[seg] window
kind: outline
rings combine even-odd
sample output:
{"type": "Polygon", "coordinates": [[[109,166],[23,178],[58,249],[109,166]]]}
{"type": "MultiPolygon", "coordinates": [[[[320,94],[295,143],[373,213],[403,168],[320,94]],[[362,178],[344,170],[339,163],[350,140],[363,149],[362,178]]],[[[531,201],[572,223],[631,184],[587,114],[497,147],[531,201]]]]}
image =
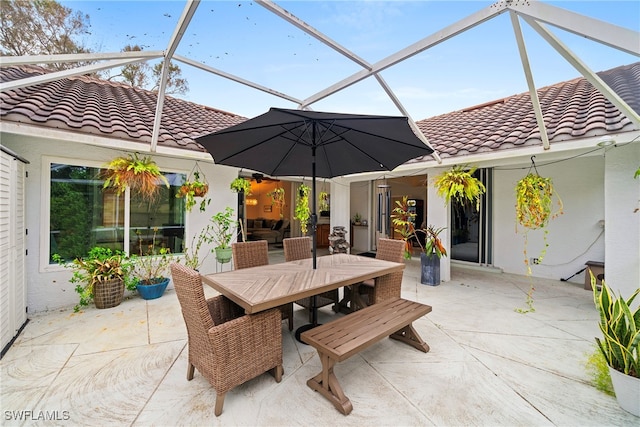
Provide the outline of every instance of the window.
{"type": "Polygon", "coordinates": [[[185,218],[184,199],[175,197],[186,175],[178,173],[163,173],[170,183],[170,188],[162,186],[157,198],[151,202],[132,197],[128,193],[117,195],[112,189],[102,190],[103,182],[100,178],[100,168],[56,163],[52,163],[50,168],[49,263],[53,264],[52,255],[57,253],[64,259],[69,260],[86,255],[93,246],[108,247],[115,250],[122,250],[128,253],[139,254],[155,233],[156,244],[169,248],[172,253],[181,253],[183,247],[185,218]]]}

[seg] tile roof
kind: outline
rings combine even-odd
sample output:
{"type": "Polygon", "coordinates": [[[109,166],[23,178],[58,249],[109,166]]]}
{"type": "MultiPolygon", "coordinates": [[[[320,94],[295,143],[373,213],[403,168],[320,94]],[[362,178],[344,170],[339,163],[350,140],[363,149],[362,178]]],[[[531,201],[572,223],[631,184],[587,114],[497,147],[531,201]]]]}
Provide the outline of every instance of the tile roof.
{"type": "MultiPolygon", "coordinates": [[[[152,92],[87,76],[77,76],[0,93],[0,119],[77,132],[119,138],[132,141],[150,143],[157,95],[152,92]]],[[[443,158],[495,151],[542,144],[528,92],[419,121],[417,125],[443,158]]],[[[634,124],[583,77],[568,81],[538,89],[538,94],[551,144],[572,139],[635,130],[634,124]]],[[[247,120],[241,116],[167,96],[165,102],[158,145],[199,151],[205,151],[193,138],[247,120]]],[[[632,109],[640,114],[640,62],[619,67],[598,74],[632,109]]],[[[0,68],[0,83],[46,73],[45,69],[33,66],[0,68]]],[[[431,160],[430,155],[413,161],[431,160]]]]}
{"type": "MultiPolygon", "coordinates": [[[[460,156],[542,144],[529,93],[527,92],[473,107],[418,121],[417,125],[442,157],[460,156]]],[[[636,126],[583,77],[537,89],[550,145],[575,138],[603,135],[609,133],[637,130],[636,126]]],[[[597,73],[634,111],[640,114],[640,62],[597,73]]],[[[413,161],[423,161],[431,158],[424,157],[413,161]]]]}
{"type": "MultiPolygon", "coordinates": [[[[75,132],[119,138],[136,142],[151,143],[157,95],[153,92],[88,76],[73,76],[50,82],[3,92],[0,95],[0,119],[75,132]]],[[[159,146],[174,147],[198,151],[206,151],[193,139],[197,136],[222,129],[247,120],[241,116],[167,96],[164,105],[158,142],[159,146]]],[[[18,66],[0,68],[0,83],[47,73],[46,69],[34,66],[18,66]]]]}

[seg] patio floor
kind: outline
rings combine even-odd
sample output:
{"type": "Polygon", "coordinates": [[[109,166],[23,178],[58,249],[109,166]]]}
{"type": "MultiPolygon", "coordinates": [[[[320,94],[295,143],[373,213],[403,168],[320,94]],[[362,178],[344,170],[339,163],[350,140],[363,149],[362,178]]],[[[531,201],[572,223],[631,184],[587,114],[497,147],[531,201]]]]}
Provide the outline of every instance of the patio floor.
{"type": "MultiPolygon", "coordinates": [[[[419,259],[408,261],[403,280],[403,297],[432,305],[433,311],[413,325],[432,350],[425,354],[397,341],[386,339],[335,367],[335,371],[354,407],[350,416],[341,415],[326,399],[306,386],[306,381],[320,371],[320,362],[314,349],[297,342],[283,321],[284,377],[279,384],[267,373],[227,393],[221,417],[213,416],[215,392],[198,372],[190,383],[186,380],[187,362],[186,331],[175,292],[170,288],[161,299],[146,301],[134,296],[113,309],[98,310],[93,307],[75,315],[70,309],[34,316],[1,362],[1,401],[3,425],[212,425],[283,426],[298,425],[393,426],[416,425],[461,426],[478,425],[487,426],[548,425],[571,426],[637,425],[639,419],[621,409],[615,400],[591,387],[584,364],[598,330],[597,317],[590,293],[575,283],[535,279],[535,313],[519,314],[513,309],[523,307],[529,284],[527,277],[454,267],[451,280],[435,288],[419,284],[419,259]],[[55,417],[57,421],[37,421],[37,417],[55,417]],[[15,419],[27,416],[27,422],[15,419]]],[[[296,305],[295,328],[308,322],[306,312],[296,305]]],[[[328,322],[336,315],[327,307],[320,310],[320,322],[328,322]]],[[[272,263],[282,261],[282,253],[270,253],[272,263]]],[[[208,296],[216,293],[205,286],[208,296]]]]}

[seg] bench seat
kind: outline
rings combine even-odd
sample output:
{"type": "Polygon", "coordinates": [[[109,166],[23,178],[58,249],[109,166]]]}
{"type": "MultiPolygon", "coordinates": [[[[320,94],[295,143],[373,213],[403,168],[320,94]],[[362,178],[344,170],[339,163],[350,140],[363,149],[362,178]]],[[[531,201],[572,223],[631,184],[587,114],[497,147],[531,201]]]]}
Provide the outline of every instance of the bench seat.
{"type": "Polygon", "coordinates": [[[314,390],[319,392],[330,401],[343,414],[348,415],[352,410],[352,405],[350,401],[344,394],[333,370],[336,363],[345,360],[379,341],[386,336],[406,343],[426,353],[430,348],[420,337],[412,326],[412,322],[432,311],[430,306],[400,298],[394,298],[378,303],[302,333],[301,337],[302,341],[314,347],[318,352],[323,367],[322,372],[307,381],[307,385],[314,390]]]}

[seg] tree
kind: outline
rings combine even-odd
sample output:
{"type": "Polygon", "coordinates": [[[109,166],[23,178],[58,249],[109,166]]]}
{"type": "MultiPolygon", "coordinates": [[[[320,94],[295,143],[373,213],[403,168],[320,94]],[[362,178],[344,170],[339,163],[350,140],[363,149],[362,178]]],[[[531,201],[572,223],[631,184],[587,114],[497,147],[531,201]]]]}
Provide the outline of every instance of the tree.
{"type": "MultiPolygon", "coordinates": [[[[130,64],[120,68],[120,73],[109,77],[108,80],[115,80],[123,82],[135,87],[139,87],[143,88],[147,86],[149,71],[150,73],[150,66],[145,62],[138,63],[130,64]]],[[[124,52],[129,52],[140,51],[143,49],[138,45],[133,46],[131,45],[127,45],[121,50],[124,52]]]]}
{"type": "MultiPolygon", "coordinates": [[[[132,86],[147,89],[156,92],[159,90],[161,74],[162,74],[162,62],[158,63],[151,68],[146,62],[126,65],[120,68],[120,74],[116,74],[108,77],[108,80],[113,80],[128,84],[132,86]],[[149,86],[149,80],[152,80],[153,86],[149,86]]],[[[178,93],[183,94],[188,91],[188,83],[181,75],[181,68],[170,61],[165,94],[172,94],[178,93]]],[[[138,45],[128,45],[123,48],[122,52],[129,52],[142,51],[142,48],[138,45]]]]}
{"type": "MultiPolygon", "coordinates": [[[[181,69],[171,61],[169,63],[169,69],[167,79],[167,83],[165,91],[166,94],[176,94],[174,93],[185,94],[188,90],[188,83],[181,75],[181,69]]],[[[155,84],[151,90],[155,92],[159,90],[161,74],[162,74],[162,63],[157,63],[153,69],[153,73],[155,84]]]]}
{"type": "MultiPolygon", "coordinates": [[[[0,10],[0,54],[8,56],[67,54],[87,53],[91,52],[74,39],[88,32],[89,22],[89,16],[77,11],[75,12],[53,0],[13,0],[7,1],[3,0],[0,10]]],[[[60,70],[76,67],[78,64],[68,63],[60,63],[58,64],[47,64],[49,68],[60,70]]]]}
{"type": "MultiPolygon", "coordinates": [[[[90,16],[71,9],[53,0],[1,0],[2,4],[0,11],[0,53],[4,56],[43,55],[92,53],[74,39],[88,33],[90,16]]],[[[107,79],[119,81],[133,86],[157,92],[159,89],[162,70],[162,62],[151,67],[145,61],[120,67],[120,73],[109,77],[109,73],[97,73],[107,79]]],[[[185,94],[188,90],[187,81],[181,77],[181,68],[170,61],[165,94],[185,94]]],[[[80,63],[60,63],[48,64],[47,67],[56,70],[64,70],[91,63],[91,61],[80,63]]],[[[139,45],[128,45],[123,48],[123,52],[142,51],[139,45]]]]}

